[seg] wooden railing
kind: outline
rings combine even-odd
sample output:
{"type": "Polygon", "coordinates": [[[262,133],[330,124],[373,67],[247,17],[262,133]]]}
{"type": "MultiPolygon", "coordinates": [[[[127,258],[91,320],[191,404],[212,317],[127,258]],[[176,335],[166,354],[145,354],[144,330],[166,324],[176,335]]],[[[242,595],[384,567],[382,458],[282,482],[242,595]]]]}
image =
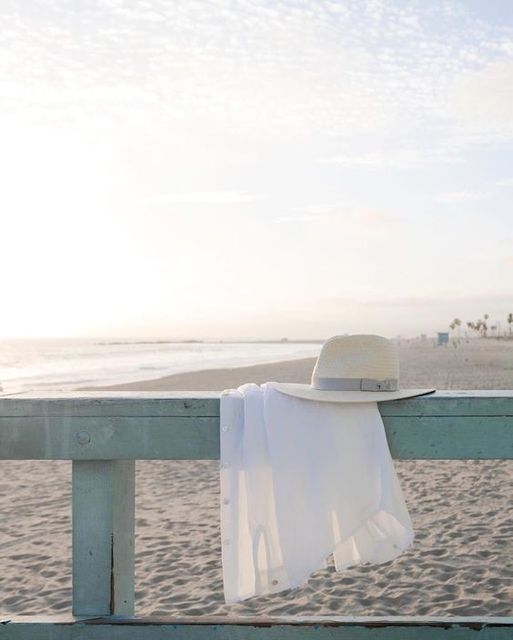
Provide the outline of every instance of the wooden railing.
{"type": "MultiPolygon", "coordinates": [[[[276,618],[269,619],[189,617],[179,619],[139,618],[134,616],[134,523],[135,459],[217,459],[219,455],[219,393],[110,393],[92,392],[87,394],[65,393],[48,396],[28,393],[0,396],[0,460],[38,459],[72,459],[72,512],[73,603],[71,615],[51,617],[5,616],[0,620],[0,639],[62,640],[81,639],[147,639],[166,638],[198,640],[209,638],[246,639],[374,639],[378,640],[451,639],[500,640],[513,638],[513,617],[358,617],[276,618]]],[[[392,456],[397,459],[513,459],[513,391],[473,391],[469,392],[439,392],[431,396],[379,404],[392,456]]]]}

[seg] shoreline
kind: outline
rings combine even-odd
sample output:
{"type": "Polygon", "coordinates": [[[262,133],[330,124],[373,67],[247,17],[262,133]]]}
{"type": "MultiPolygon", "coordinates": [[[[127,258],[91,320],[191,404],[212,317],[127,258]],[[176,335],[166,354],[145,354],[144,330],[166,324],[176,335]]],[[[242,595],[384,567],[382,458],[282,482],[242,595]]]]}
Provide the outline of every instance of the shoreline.
{"type": "Polygon", "coordinates": [[[281,381],[306,383],[310,381],[311,374],[316,361],[315,357],[280,361],[246,366],[203,370],[179,373],[152,379],[109,385],[78,387],[77,391],[221,391],[225,389],[237,387],[247,382],[261,384],[275,378],[281,381]]]}
{"type": "MultiPolygon", "coordinates": [[[[466,389],[513,390],[513,372],[511,366],[513,359],[513,340],[476,341],[470,342],[455,342],[439,348],[434,343],[404,342],[398,345],[400,365],[400,387],[405,388],[435,388],[439,390],[466,389]]],[[[74,390],[81,391],[219,391],[240,386],[245,383],[262,384],[269,381],[304,383],[310,382],[316,360],[314,356],[249,365],[214,368],[171,374],[155,378],[105,385],[82,385],[74,390]]]]}

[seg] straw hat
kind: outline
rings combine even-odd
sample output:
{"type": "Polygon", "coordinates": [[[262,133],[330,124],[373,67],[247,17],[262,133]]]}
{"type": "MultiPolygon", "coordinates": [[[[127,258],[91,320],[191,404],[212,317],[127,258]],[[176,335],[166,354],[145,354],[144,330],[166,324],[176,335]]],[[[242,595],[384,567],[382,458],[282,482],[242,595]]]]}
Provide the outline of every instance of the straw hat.
{"type": "Polygon", "coordinates": [[[436,389],[400,389],[398,385],[399,371],[399,361],[396,347],[389,339],[375,335],[347,335],[332,337],[323,344],[312,375],[311,384],[283,383],[275,383],[275,388],[285,394],[305,399],[332,402],[378,402],[408,398],[433,393],[436,389]]]}

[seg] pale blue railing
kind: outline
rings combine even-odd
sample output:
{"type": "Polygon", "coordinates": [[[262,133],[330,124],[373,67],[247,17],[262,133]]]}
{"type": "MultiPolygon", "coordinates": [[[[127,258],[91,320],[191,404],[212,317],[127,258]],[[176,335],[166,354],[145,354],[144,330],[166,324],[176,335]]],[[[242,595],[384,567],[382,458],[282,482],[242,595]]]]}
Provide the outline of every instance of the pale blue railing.
{"type": "MultiPolygon", "coordinates": [[[[47,396],[27,393],[0,396],[0,459],[72,459],[73,612],[66,616],[44,617],[7,616],[0,620],[0,639],[63,640],[80,639],[149,639],[166,638],[196,640],[211,638],[242,639],[296,639],[386,640],[449,639],[504,640],[513,638],[513,617],[367,617],[277,618],[269,619],[190,617],[180,619],[140,618],[134,616],[134,523],[135,459],[215,459],[219,457],[219,393],[110,393],[92,392],[85,394],[70,393],[47,396]]],[[[433,395],[379,405],[394,459],[513,459],[513,391],[473,391],[469,392],[439,392],[433,395]]]]}

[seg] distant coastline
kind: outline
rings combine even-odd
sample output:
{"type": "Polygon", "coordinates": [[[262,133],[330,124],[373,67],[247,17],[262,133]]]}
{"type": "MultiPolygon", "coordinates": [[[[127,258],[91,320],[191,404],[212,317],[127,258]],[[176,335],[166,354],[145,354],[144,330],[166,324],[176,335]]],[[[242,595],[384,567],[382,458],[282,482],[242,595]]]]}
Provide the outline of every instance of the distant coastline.
{"type": "Polygon", "coordinates": [[[316,356],[319,351],[320,343],[279,341],[211,342],[190,338],[178,340],[168,338],[112,339],[99,338],[94,341],[75,340],[31,341],[2,344],[0,351],[0,380],[5,392],[34,391],[39,389],[70,390],[93,385],[100,386],[122,384],[193,371],[249,366],[264,363],[294,360],[316,356]]]}
{"type": "Polygon", "coordinates": [[[216,340],[200,339],[177,339],[133,340],[118,340],[94,342],[97,345],[124,345],[128,344],[132,345],[171,344],[321,344],[326,340],[322,339],[293,339],[283,338],[279,340],[265,339],[257,339],[225,340],[220,339],[216,340]]]}
{"type": "MultiPolygon", "coordinates": [[[[402,387],[449,389],[513,389],[513,371],[510,366],[513,359],[513,340],[463,338],[459,340],[439,347],[434,339],[426,340],[400,341],[398,345],[400,360],[400,383],[402,387]]],[[[218,391],[251,382],[258,384],[270,381],[309,383],[316,357],[306,357],[244,366],[223,367],[176,373],[155,378],[110,385],[80,387],[80,390],[113,391],[218,391]]]]}

